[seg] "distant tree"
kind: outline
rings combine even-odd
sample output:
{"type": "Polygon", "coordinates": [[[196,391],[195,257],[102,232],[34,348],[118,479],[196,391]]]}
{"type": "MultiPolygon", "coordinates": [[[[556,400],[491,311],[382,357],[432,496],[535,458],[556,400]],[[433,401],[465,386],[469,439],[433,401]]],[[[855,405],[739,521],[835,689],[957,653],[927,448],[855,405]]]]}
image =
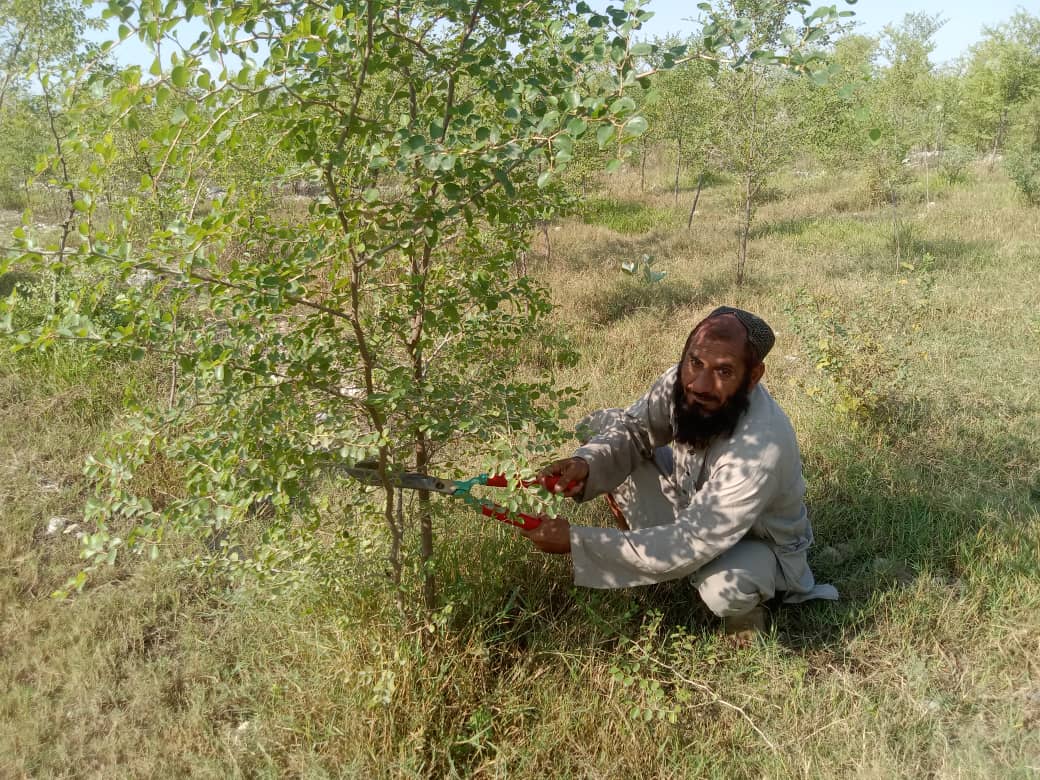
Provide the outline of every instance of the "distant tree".
{"type": "Polygon", "coordinates": [[[4,100],[4,105],[0,113],[0,208],[19,209],[25,208],[30,202],[30,183],[36,172],[36,160],[45,155],[49,148],[47,128],[43,121],[38,98],[19,90],[11,89],[4,100]]]}
{"type": "Polygon", "coordinates": [[[963,90],[958,130],[965,143],[995,155],[1005,148],[1014,111],[1040,92],[1040,18],[1020,9],[1006,24],[984,28],[983,39],[969,50],[964,67],[963,90]]]}
{"type": "Polygon", "coordinates": [[[1035,205],[1040,205],[1040,95],[1036,95],[1028,101],[1017,106],[1005,164],[1005,168],[1008,174],[1026,200],[1035,205]]]}
{"type": "Polygon", "coordinates": [[[678,205],[681,174],[684,169],[692,169],[703,175],[708,166],[712,134],[716,126],[719,104],[714,93],[711,76],[716,70],[703,62],[691,62],[662,75],[655,86],[659,94],[655,109],[658,118],[657,131],[661,140],[670,147],[675,160],[672,186],[675,204],[678,205]]]}
{"type": "Polygon", "coordinates": [[[88,6],[80,0],[0,0],[0,113],[9,94],[26,89],[31,81],[70,64],[83,48],[83,35],[90,24],[86,11],[88,6]]]}
{"type": "Polygon", "coordinates": [[[787,25],[786,20],[795,4],[787,0],[724,0],[715,7],[717,24],[729,40],[728,49],[734,62],[741,63],[735,68],[718,70],[713,82],[719,105],[712,134],[714,148],[726,165],[739,178],[736,281],[742,285],[746,278],[748,240],[751,232],[757,200],[769,178],[792,153],[796,116],[783,102],[779,84],[791,76],[789,71],[778,67],[772,59],[753,57],[752,52],[774,49],[782,44],[792,45],[800,38],[799,33],[787,25]]]}
{"type": "Polygon", "coordinates": [[[826,79],[803,79],[789,80],[782,85],[786,103],[798,118],[799,131],[791,141],[801,152],[826,165],[842,168],[860,164],[871,153],[872,145],[868,133],[872,126],[869,108],[878,55],[878,39],[851,33],[838,39],[826,53],[831,69],[826,79]]]}

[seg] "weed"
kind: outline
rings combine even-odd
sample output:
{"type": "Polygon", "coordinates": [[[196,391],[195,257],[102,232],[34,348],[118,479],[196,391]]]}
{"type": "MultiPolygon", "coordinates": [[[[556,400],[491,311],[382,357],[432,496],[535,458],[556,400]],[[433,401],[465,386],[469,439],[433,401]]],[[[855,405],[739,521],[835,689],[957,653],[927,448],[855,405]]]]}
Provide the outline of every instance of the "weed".
{"type": "MultiPolygon", "coordinates": [[[[855,424],[891,420],[897,407],[906,405],[909,400],[911,367],[922,356],[914,350],[916,333],[921,329],[933,281],[930,271],[933,261],[927,254],[917,265],[903,264],[906,275],[898,286],[911,286],[909,292],[893,290],[882,300],[863,301],[851,307],[845,307],[814,297],[803,289],[785,306],[785,312],[803,343],[817,372],[828,379],[834,391],[833,405],[855,424]]],[[[809,383],[803,386],[810,397],[821,396],[820,385],[809,383]]]]}
{"type": "Polygon", "coordinates": [[[621,270],[630,276],[638,278],[647,285],[653,285],[658,283],[666,277],[666,272],[653,270],[653,266],[657,260],[651,255],[645,253],[638,262],[632,261],[628,261],[621,264],[621,270]]]}

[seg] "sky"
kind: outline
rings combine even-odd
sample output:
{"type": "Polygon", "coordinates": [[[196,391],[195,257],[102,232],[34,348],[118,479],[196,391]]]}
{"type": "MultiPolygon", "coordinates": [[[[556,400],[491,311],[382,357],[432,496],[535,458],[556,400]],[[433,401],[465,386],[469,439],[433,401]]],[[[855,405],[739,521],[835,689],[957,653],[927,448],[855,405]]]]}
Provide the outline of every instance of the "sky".
{"type": "MultiPolygon", "coordinates": [[[[935,36],[936,47],[931,58],[934,65],[943,65],[957,58],[981,38],[983,27],[996,25],[1009,19],[1018,7],[1022,7],[1022,0],[861,0],[850,6],[843,0],[813,0],[813,5],[833,4],[856,13],[850,19],[859,25],[856,31],[865,34],[878,34],[886,24],[900,21],[906,13],[918,11],[941,15],[948,20],[935,36]]],[[[642,31],[648,38],[692,32],[699,26],[693,19],[699,14],[696,0],[651,0],[646,8],[656,14],[642,31]]],[[[143,45],[132,38],[116,48],[115,56],[122,65],[139,64],[147,68],[152,59],[143,45]]],[[[110,32],[96,32],[88,37],[98,41],[114,36],[114,23],[110,32]]],[[[601,0],[592,3],[594,7],[602,8],[608,5],[622,5],[624,0],[601,0]]],[[[202,28],[197,23],[186,38],[194,38],[202,28]]]]}
{"type": "MultiPolygon", "coordinates": [[[[888,0],[859,0],[852,6],[841,0],[819,0],[812,5],[837,4],[840,10],[852,10],[856,15],[849,19],[858,23],[857,32],[870,35],[879,33],[885,25],[901,21],[905,14],[912,12],[925,12],[932,15],[939,13],[947,21],[935,36],[936,47],[931,57],[933,64],[942,65],[954,60],[981,39],[983,26],[993,27],[1007,20],[1023,5],[1022,0],[888,0]]],[[[693,22],[684,20],[698,16],[697,0],[651,0],[647,8],[655,14],[643,30],[649,37],[691,32],[698,26],[693,22]]]]}

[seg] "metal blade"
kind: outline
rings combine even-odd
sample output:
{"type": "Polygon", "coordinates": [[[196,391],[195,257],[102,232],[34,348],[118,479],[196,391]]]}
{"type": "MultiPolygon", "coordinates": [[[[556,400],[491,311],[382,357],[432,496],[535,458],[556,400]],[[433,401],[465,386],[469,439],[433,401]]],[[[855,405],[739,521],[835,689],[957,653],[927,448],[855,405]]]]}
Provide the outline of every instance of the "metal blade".
{"type": "MultiPolygon", "coordinates": [[[[392,486],[406,489],[425,490],[450,495],[456,493],[457,487],[454,481],[437,478],[413,472],[388,473],[389,482],[392,486]]],[[[383,484],[378,473],[375,469],[363,467],[345,467],[344,471],[359,481],[369,485],[381,487],[383,484]]]]}

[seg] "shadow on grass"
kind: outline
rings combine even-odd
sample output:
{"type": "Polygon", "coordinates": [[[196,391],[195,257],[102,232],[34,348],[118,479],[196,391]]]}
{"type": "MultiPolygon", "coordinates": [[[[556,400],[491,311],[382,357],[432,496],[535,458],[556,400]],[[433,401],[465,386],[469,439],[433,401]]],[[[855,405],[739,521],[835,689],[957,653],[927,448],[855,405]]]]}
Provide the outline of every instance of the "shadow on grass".
{"type": "Polygon", "coordinates": [[[939,269],[949,268],[953,265],[960,265],[962,261],[970,260],[977,261],[976,265],[984,264],[994,259],[994,247],[992,242],[973,240],[965,240],[951,238],[919,239],[914,242],[914,248],[917,254],[930,254],[935,261],[934,268],[939,269]]]}
{"type": "Polygon", "coordinates": [[[611,286],[600,289],[588,297],[588,305],[591,321],[598,325],[610,325],[644,311],[650,311],[666,316],[684,307],[699,307],[719,297],[730,287],[730,283],[720,278],[708,279],[696,286],[685,280],[668,276],[658,283],[648,284],[640,280],[624,277],[611,286]]]}
{"type": "Polygon", "coordinates": [[[623,234],[638,234],[647,233],[659,228],[670,226],[678,220],[676,210],[650,206],[639,202],[610,198],[593,198],[586,202],[578,215],[587,224],[603,225],[623,234]]]}
{"type": "MultiPolygon", "coordinates": [[[[591,272],[601,274],[605,273],[621,275],[621,265],[626,262],[637,261],[645,254],[653,255],[659,252],[661,247],[661,237],[655,233],[627,234],[616,232],[610,235],[597,237],[594,243],[585,242],[574,245],[573,250],[559,258],[554,255],[553,264],[575,273],[591,272]]],[[[544,256],[538,262],[544,262],[544,256]]]]}
{"type": "Polygon", "coordinates": [[[761,223],[753,226],[749,235],[750,239],[757,239],[776,236],[800,236],[819,225],[821,220],[814,216],[808,216],[761,223]]]}

